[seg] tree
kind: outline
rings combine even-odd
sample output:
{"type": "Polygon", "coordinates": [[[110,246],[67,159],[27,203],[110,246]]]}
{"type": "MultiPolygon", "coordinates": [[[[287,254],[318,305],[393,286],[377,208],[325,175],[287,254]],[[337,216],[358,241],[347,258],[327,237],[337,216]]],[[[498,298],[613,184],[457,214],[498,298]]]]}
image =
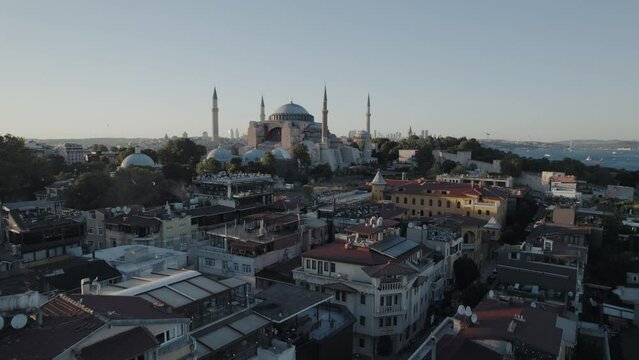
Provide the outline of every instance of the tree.
{"type": "Polygon", "coordinates": [[[517,177],[521,175],[522,169],[522,165],[521,158],[516,155],[512,154],[507,154],[501,161],[501,172],[506,175],[517,177]]]}
{"type": "Polygon", "coordinates": [[[440,166],[442,173],[444,173],[449,174],[457,165],[458,164],[454,161],[450,160],[446,160],[442,162],[440,166]]]}
{"type": "Polygon", "coordinates": [[[270,174],[274,174],[276,169],[275,164],[275,158],[273,154],[269,151],[266,151],[263,156],[261,160],[261,163],[266,172],[270,174]]]}
{"type": "Polygon", "coordinates": [[[461,175],[466,173],[466,167],[460,164],[457,164],[450,172],[450,174],[457,175],[461,175]]]}
{"type": "Polygon", "coordinates": [[[483,299],[485,295],[488,291],[488,287],[484,284],[476,280],[467,287],[461,291],[460,296],[460,300],[463,305],[473,308],[483,299]]]}
{"type": "Polygon", "coordinates": [[[478,267],[472,259],[465,257],[463,257],[456,260],[453,265],[456,286],[460,290],[467,288],[470,284],[478,278],[480,274],[478,267]]]}
{"type": "Polygon", "coordinates": [[[91,146],[91,150],[97,153],[98,152],[106,152],[109,150],[107,146],[100,144],[94,144],[91,146]]]}
{"type": "Polygon", "coordinates": [[[206,153],[206,147],[197,144],[188,138],[176,138],[168,141],[157,153],[159,162],[163,164],[174,163],[182,165],[190,165],[194,170],[197,164],[206,153]]]}
{"type": "Polygon", "coordinates": [[[46,159],[41,159],[31,150],[25,147],[24,139],[8,134],[4,136],[0,136],[0,200],[7,201],[27,199],[33,197],[33,192],[42,189],[47,184],[53,181],[53,162],[46,159]]]}
{"type": "Polygon", "coordinates": [[[306,167],[310,165],[311,164],[311,160],[310,155],[308,149],[305,144],[299,143],[297,144],[296,144],[291,148],[291,152],[293,157],[301,166],[306,167]]]}
{"type": "Polygon", "coordinates": [[[242,161],[240,158],[234,157],[227,163],[226,167],[226,171],[229,173],[234,173],[242,171],[242,161]]]}
{"type": "Polygon", "coordinates": [[[198,164],[196,168],[196,170],[197,174],[210,173],[216,173],[223,170],[225,168],[221,165],[222,164],[214,159],[206,159],[205,161],[198,164]]]}
{"type": "Polygon", "coordinates": [[[308,174],[317,179],[324,179],[328,180],[333,176],[333,172],[328,164],[319,164],[313,168],[308,174]]]}
{"type": "Polygon", "coordinates": [[[95,209],[101,207],[108,202],[109,191],[113,185],[113,181],[107,173],[97,171],[81,174],[70,189],[67,196],[66,206],[72,208],[83,210],[95,209]]]}

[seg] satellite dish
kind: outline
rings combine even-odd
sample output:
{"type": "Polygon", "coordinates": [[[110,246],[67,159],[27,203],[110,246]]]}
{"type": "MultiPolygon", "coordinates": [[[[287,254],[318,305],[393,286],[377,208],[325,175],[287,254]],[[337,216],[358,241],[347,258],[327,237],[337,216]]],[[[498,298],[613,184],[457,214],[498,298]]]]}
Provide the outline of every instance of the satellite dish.
{"type": "Polygon", "coordinates": [[[536,302],[532,301],[534,302],[531,302],[531,306],[532,308],[536,308],[537,306],[536,302]]]}
{"type": "Polygon", "coordinates": [[[122,210],[121,207],[117,206],[119,207],[116,207],[115,211],[116,209],[116,212],[120,212],[122,210]]]}
{"type": "Polygon", "coordinates": [[[131,209],[125,206],[123,209],[123,212],[128,215],[130,213],[131,209]]]}
{"type": "Polygon", "coordinates": [[[467,306],[464,311],[464,315],[470,317],[472,315],[472,311],[470,307],[468,306],[467,306]]]}
{"type": "Polygon", "coordinates": [[[457,311],[458,314],[460,315],[464,315],[465,310],[463,305],[459,305],[457,311]]]}
{"type": "Polygon", "coordinates": [[[494,298],[495,294],[493,290],[490,290],[489,293],[489,298],[494,298]]]}
{"type": "Polygon", "coordinates": [[[574,293],[571,291],[569,291],[568,294],[569,297],[573,297],[574,293]]]}
{"type": "Polygon", "coordinates": [[[25,327],[28,319],[26,315],[22,314],[18,314],[12,317],[11,324],[12,328],[16,329],[17,330],[21,329],[25,327]]]}
{"type": "Polygon", "coordinates": [[[477,315],[473,313],[471,316],[471,322],[474,324],[476,324],[478,320],[477,315]]]}
{"type": "Polygon", "coordinates": [[[2,330],[4,326],[4,319],[1,315],[0,317],[0,330],[2,330]]]}

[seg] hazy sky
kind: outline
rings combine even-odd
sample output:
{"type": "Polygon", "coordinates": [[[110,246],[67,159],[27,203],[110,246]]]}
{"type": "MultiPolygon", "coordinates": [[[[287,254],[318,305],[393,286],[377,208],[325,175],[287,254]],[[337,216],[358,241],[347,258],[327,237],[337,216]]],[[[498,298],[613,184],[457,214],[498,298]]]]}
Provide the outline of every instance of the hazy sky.
{"type": "Polygon", "coordinates": [[[364,127],[366,94],[372,94],[372,128],[382,132],[428,129],[431,134],[482,137],[528,140],[556,140],[572,138],[639,139],[639,1],[484,0],[452,1],[117,1],[56,1],[0,0],[0,133],[43,138],[100,137],[150,137],[211,131],[211,97],[214,83],[218,89],[220,108],[220,132],[225,135],[230,126],[246,133],[248,121],[259,120],[260,95],[264,95],[267,114],[290,99],[303,106],[319,120],[324,83],[328,88],[330,130],[338,135],[364,127]]]}

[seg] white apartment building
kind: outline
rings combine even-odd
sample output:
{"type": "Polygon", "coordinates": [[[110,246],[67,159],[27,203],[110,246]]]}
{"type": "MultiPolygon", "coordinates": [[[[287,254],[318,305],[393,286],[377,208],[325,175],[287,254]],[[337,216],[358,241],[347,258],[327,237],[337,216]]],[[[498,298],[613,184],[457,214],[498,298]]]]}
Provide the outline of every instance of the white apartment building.
{"type": "Polygon", "coordinates": [[[427,315],[430,303],[443,297],[444,280],[444,264],[440,257],[435,256],[421,245],[397,236],[391,236],[367,247],[364,243],[349,242],[343,243],[339,242],[319,247],[302,254],[302,267],[293,270],[293,276],[297,285],[316,291],[334,293],[333,303],[346,306],[357,320],[353,328],[353,352],[368,356],[376,354],[387,355],[397,354],[429,321],[427,315]]]}
{"type": "Polygon", "coordinates": [[[77,163],[81,163],[85,162],[85,151],[82,146],[83,145],[70,143],[65,143],[58,150],[61,156],[65,159],[65,163],[68,165],[77,163]]]}

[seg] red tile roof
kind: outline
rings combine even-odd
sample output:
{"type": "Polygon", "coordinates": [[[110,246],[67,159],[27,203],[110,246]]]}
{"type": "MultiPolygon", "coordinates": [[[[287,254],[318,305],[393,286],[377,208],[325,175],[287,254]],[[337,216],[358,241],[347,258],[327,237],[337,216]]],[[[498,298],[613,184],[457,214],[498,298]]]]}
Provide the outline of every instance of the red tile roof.
{"type": "Polygon", "coordinates": [[[491,339],[521,342],[538,350],[555,356],[559,354],[562,337],[562,330],[556,326],[557,314],[546,310],[531,307],[524,304],[512,303],[495,299],[485,299],[477,305],[474,311],[478,318],[478,325],[462,329],[458,335],[471,339],[491,339]],[[511,322],[515,322],[516,326],[512,332],[507,331],[511,322]],[[524,317],[524,321],[514,320],[515,315],[524,317]]]}
{"type": "Polygon", "coordinates": [[[339,262],[363,265],[379,265],[384,264],[391,260],[390,258],[369,250],[370,249],[355,246],[354,248],[346,249],[344,242],[335,243],[319,247],[306,252],[302,254],[302,257],[339,262]]]}

